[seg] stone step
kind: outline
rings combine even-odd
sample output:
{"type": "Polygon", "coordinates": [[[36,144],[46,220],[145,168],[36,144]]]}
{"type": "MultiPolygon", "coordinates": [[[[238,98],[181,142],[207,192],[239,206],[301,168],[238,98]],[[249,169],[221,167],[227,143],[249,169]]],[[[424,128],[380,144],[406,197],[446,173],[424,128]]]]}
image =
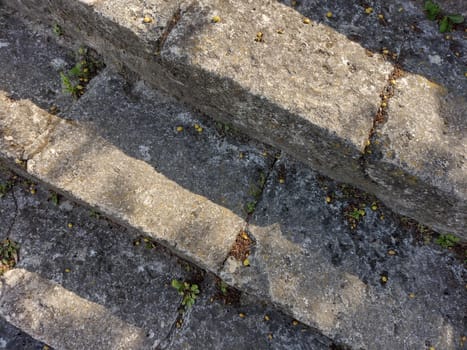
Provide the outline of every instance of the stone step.
{"type": "Polygon", "coordinates": [[[1,170],[0,181],[12,181],[13,185],[0,201],[0,226],[9,228],[8,232],[2,232],[20,245],[19,253],[20,259],[16,267],[8,271],[1,277],[0,300],[0,314],[12,324],[49,346],[35,343],[29,338],[22,337],[23,345],[4,328],[0,334],[1,338],[10,339],[8,350],[27,349],[28,344],[36,345],[35,349],[135,349],[139,350],[152,349],[250,348],[301,349],[309,348],[323,350],[333,345],[332,341],[306,326],[298,323],[269,305],[230,289],[223,295],[217,279],[171,254],[161,246],[133,231],[112,223],[63,197],[53,198],[49,190],[1,170]],[[171,285],[172,278],[199,284],[200,293],[191,309],[185,310],[181,305],[181,297],[171,285]]]}
{"type": "MultiPolygon", "coordinates": [[[[142,82],[128,83],[108,68],[92,80],[83,96],[76,101],[63,99],[58,70],[51,74],[52,62],[67,61],[67,55],[53,49],[54,43],[43,44],[38,34],[21,35],[22,41],[13,39],[18,32],[6,30],[8,44],[1,53],[8,57],[0,69],[11,72],[17,85],[1,79],[0,103],[1,157],[18,172],[45,184],[50,188],[91,208],[168,248],[176,254],[221,277],[229,284],[276,306],[340,344],[367,349],[419,348],[427,345],[445,349],[460,349],[464,333],[462,316],[466,306],[465,269],[455,257],[431,242],[437,235],[423,226],[399,217],[369,195],[321,176],[303,164],[270,148],[230,131],[226,125],[217,124],[188,109],[162,93],[149,88],[142,82]],[[22,47],[41,52],[34,70],[22,70],[22,47]],[[26,76],[31,75],[44,87],[31,92],[26,76]],[[58,115],[46,112],[56,100],[64,102],[58,115]],[[28,91],[24,97],[17,91],[28,91]],[[417,237],[426,244],[418,244],[417,237]]],[[[90,302],[104,306],[103,315],[108,310],[121,321],[142,329],[147,327],[127,319],[96,297],[88,298],[86,292],[90,286],[86,284],[81,292],[71,291],[80,296],[80,303],[90,302]]],[[[223,335],[222,329],[202,322],[202,316],[195,316],[193,326],[181,332],[191,337],[201,326],[223,335]]],[[[112,276],[120,269],[121,259],[104,264],[112,269],[106,278],[117,282],[127,278],[112,276]]],[[[64,266],[58,278],[41,275],[43,284],[64,281],[69,267],[64,266]]],[[[74,228],[83,218],[60,223],[59,233],[66,236],[68,223],[74,228]]],[[[48,263],[32,259],[37,269],[50,269],[48,263]]],[[[14,18],[5,22],[4,26],[22,27],[14,18]]],[[[201,348],[206,337],[200,336],[192,348],[201,348]]],[[[150,287],[143,281],[137,293],[145,293],[150,287]]],[[[103,241],[110,245],[122,241],[111,237],[103,241]]],[[[177,343],[180,348],[188,348],[187,340],[177,343]]],[[[223,323],[219,318],[212,317],[213,324],[223,323]]],[[[80,240],[70,239],[71,244],[83,244],[80,240]]],[[[61,261],[68,253],[63,253],[56,258],[61,261]]],[[[78,281],[88,272],[85,267],[78,281]]],[[[213,307],[214,314],[224,313],[213,307]]]]}
{"type": "Polygon", "coordinates": [[[467,52],[462,32],[454,32],[446,42],[415,2],[397,6],[379,0],[363,6],[343,1],[318,4],[313,1],[289,2],[266,1],[260,4],[249,1],[191,0],[140,2],[136,0],[74,1],[3,0],[4,4],[50,26],[58,25],[64,34],[94,48],[105,57],[107,63],[132,76],[136,75],[218,120],[232,124],[244,133],[287,152],[320,172],[337,180],[353,184],[376,195],[399,213],[410,216],[438,230],[456,233],[466,239],[467,205],[467,143],[465,137],[466,94],[465,59],[467,52]],[[429,62],[420,50],[430,52],[429,62]]]}

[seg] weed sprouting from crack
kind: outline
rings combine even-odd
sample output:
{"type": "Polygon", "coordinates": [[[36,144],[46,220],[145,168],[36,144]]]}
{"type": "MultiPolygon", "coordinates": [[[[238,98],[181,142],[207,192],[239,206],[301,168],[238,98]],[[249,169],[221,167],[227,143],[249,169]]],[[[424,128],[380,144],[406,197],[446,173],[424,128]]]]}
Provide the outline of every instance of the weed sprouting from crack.
{"type": "Polygon", "coordinates": [[[77,57],[77,62],[69,71],[60,73],[61,80],[64,92],[70,94],[73,98],[77,99],[83,95],[86,87],[91,79],[98,74],[98,73],[105,65],[95,57],[97,56],[90,49],[82,47],[78,50],[77,57]]]}

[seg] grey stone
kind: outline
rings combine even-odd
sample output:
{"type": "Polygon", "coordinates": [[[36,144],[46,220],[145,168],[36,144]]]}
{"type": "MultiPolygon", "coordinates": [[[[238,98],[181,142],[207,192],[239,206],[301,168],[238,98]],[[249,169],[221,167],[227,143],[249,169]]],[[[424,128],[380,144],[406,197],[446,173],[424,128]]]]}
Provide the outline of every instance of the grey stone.
{"type": "Polygon", "coordinates": [[[245,204],[254,199],[253,192],[259,190],[261,176],[265,177],[273,160],[275,151],[264,145],[222,130],[225,126],[218,124],[207,118],[192,112],[168,96],[149,88],[141,80],[133,85],[127,83],[118,75],[108,70],[93,80],[86,93],[71,109],[66,116],[96,130],[98,134],[130,156],[145,162],[165,176],[191,192],[198,194],[230,210],[240,217],[246,217],[245,204]]]}
{"type": "Polygon", "coordinates": [[[463,239],[467,239],[466,223],[467,219],[467,97],[448,90],[418,75],[409,74],[397,80],[394,97],[388,102],[388,121],[376,129],[375,137],[372,141],[371,154],[367,159],[366,170],[372,180],[380,184],[383,189],[379,194],[389,205],[397,201],[399,210],[409,216],[414,217],[442,232],[457,232],[463,239]],[[423,208],[418,204],[423,202],[423,208]],[[423,210],[424,206],[430,210],[423,210]]]}
{"type": "MultiPolygon", "coordinates": [[[[437,197],[425,202],[412,202],[418,209],[407,210],[407,202],[368,178],[364,170],[363,152],[381,101],[379,96],[393,67],[384,58],[394,60],[412,73],[427,77],[449,88],[464,89],[465,45],[461,33],[454,32],[445,43],[434,23],[427,20],[420,4],[412,1],[403,3],[375,1],[365,3],[301,1],[293,9],[274,1],[261,3],[206,0],[170,2],[156,1],[144,6],[137,2],[51,1],[46,7],[43,2],[4,0],[5,4],[22,10],[34,17],[49,23],[57,22],[63,25],[67,34],[95,48],[104,55],[108,63],[126,73],[128,79],[135,79],[135,74],[152,84],[187,102],[216,119],[231,123],[243,132],[288,152],[321,172],[338,180],[349,182],[377,195],[398,211],[423,221],[431,213],[439,223],[436,227],[463,234],[451,219],[436,214],[437,209],[429,206],[437,197]],[[327,19],[325,10],[329,10],[336,15],[327,19]],[[310,24],[303,23],[304,16],[311,16],[310,24]],[[218,24],[211,20],[215,15],[220,17],[218,24]],[[153,18],[144,23],[144,15],[153,18]]],[[[447,1],[445,11],[464,8],[447,1]]],[[[448,205],[442,211],[450,211],[454,208],[448,205]]],[[[413,191],[422,190],[414,186],[413,191]]]]}
{"type": "Polygon", "coordinates": [[[403,228],[387,209],[370,210],[372,198],[358,198],[359,205],[366,204],[365,215],[354,231],[349,228],[345,210],[350,203],[334,183],[319,178],[316,173],[285,157],[277,163],[248,229],[254,241],[248,267],[231,257],[220,274],[222,278],[244,290],[274,303],[292,314],[299,320],[316,328],[333,339],[357,349],[403,349],[422,348],[427,344],[444,349],[458,349],[465,330],[463,320],[466,304],[465,277],[466,271],[461,263],[442,253],[434,246],[418,246],[409,232],[403,228]],[[328,196],[333,200],[328,204],[324,199],[328,196]],[[387,276],[387,282],[382,282],[382,276],[387,276]],[[279,178],[286,179],[282,185],[279,178]]]}
{"type": "Polygon", "coordinates": [[[61,349],[89,348],[93,347],[101,349],[141,349],[145,347],[146,337],[142,330],[123,322],[98,305],[78,297],[74,294],[49,281],[42,278],[38,275],[23,269],[15,269],[5,273],[2,279],[1,303],[0,312],[11,322],[20,324],[23,329],[40,339],[45,333],[50,340],[55,340],[61,349]],[[100,329],[99,335],[95,333],[95,329],[100,329]]]}
{"type": "MultiPolygon", "coordinates": [[[[17,328],[8,323],[7,321],[0,317],[0,348],[8,350],[16,350],[20,349],[25,350],[43,350],[45,344],[36,340],[28,335],[17,328]]],[[[48,347],[49,350],[53,350],[49,345],[48,347]]]]}
{"type": "Polygon", "coordinates": [[[177,91],[199,108],[209,111],[211,116],[228,120],[248,134],[293,154],[324,173],[343,180],[364,183],[358,160],[361,155],[379,104],[379,94],[391,69],[390,64],[384,62],[378,54],[368,58],[364,49],[348,40],[342,35],[319,23],[304,24],[302,15],[283,5],[271,1],[262,3],[225,1],[196,1],[184,14],[169,36],[162,52],[162,60],[179,84],[173,84],[172,91],[177,91]],[[221,19],[219,23],[212,23],[212,19],[217,14],[221,19]],[[258,32],[262,32],[261,41],[257,37],[258,32]],[[194,88],[194,83],[204,88],[194,88]]]}
{"type": "Polygon", "coordinates": [[[39,107],[46,110],[54,106],[60,111],[66,111],[73,102],[71,96],[63,94],[61,81],[59,73],[72,67],[72,57],[68,51],[58,45],[54,41],[46,39],[41,31],[28,29],[20,20],[4,7],[0,7],[0,41],[3,43],[0,48],[0,90],[7,92],[9,97],[13,99],[28,99],[32,101],[39,107]]]}
{"type": "Polygon", "coordinates": [[[219,349],[301,349],[328,350],[333,344],[330,340],[305,325],[294,321],[269,305],[263,305],[259,300],[243,295],[235,304],[224,304],[219,298],[219,290],[215,286],[211,276],[202,283],[203,294],[191,311],[184,315],[183,327],[176,329],[167,345],[166,350],[185,349],[202,349],[206,348],[219,349]]]}
{"type": "MultiPolygon", "coordinates": [[[[26,330],[37,339],[44,340],[58,349],[74,349],[89,346],[96,349],[119,348],[118,330],[139,336],[144,345],[135,348],[196,349],[207,347],[241,348],[308,349],[328,349],[332,341],[302,324],[294,324],[291,318],[254,298],[236,292],[231,304],[223,304],[216,277],[204,273],[173,256],[160,246],[147,242],[137,233],[90,214],[89,210],[72,203],[72,207],[64,209],[62,204],[71,202],[60,196],[58,205],[51,200],[51,192],[39,185],[34,185],[36,193],[29,192],[31,184],[17,177],[13,188],[0,201],[0,227],[11,227],[10,238],[20,244],[20,262],[3,280],[12,285],[2,291],[0,312],[20,328],[26,330]],[[181,298],[170,285],[172,278],[199,283],[201,292],[192,308],[186,311],[179,309],[181,298]],[[91,307],[92,313],[91,321],[98,320],[100,324],[84,322],[76,317],[91,307]],[[82,306],[70,316],[70,308],[77,303],[82,306]],[[12,284],[21,276],[30,277],[20,282],[12,284]],[[51,289],[53,293],[40,293],[51,289]],[[244,313],[247,317],[241,318],[239,313],[244,313]],[[33,288],[36,293],[27,293],[33,288]],[[20,306],[28,306],[27,311],[20,306]],[[49,312],[52,305],[54,312],[49,312]]],[[[25,337],[18,339],[18,331],[8,330],[12,327],[7,323],[3,329],[0,325],[0,335],[10,344],[19,344],[25,337]]],[[[0,174],[0,181],[11,180],[14,175],[2,170],[0,174]]]]}

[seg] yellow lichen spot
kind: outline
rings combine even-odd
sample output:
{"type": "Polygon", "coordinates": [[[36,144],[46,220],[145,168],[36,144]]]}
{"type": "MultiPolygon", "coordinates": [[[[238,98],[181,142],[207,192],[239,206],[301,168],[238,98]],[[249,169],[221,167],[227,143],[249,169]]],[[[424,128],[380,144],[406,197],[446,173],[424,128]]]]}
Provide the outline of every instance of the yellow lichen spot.
{"type": "Polygon", "coordinates": [[[243,260],[243,266],[250,266],[250,262],[248,258],[247,258],[243,260]]]}
{"type": "Polygon", "coordinates": [[[194,128],[196,129],[200,128],[199,124],[194,124],[194,128]]]}
{"type": "Polygon", "coordinates": [[[284,34],[284,29],[281,28],[277,30],[277,33],[280,34],[284,34]]]}
{"type": "Polygon", "coordinates": [[[67,227],[71,229],[73,226],[73,224],[72,223],[69,223],[68,222],[67,227]]]}
{"type": "Polygon", "coordinates": [[[465,71],[464,76],[467,77],[467,72],[466,73],[465,71]]]}
{"type": "Polygon", "coordinates": [[[382,102],[381,105],[382,109],[383,108],[387,107],[387,103],[386,102],[382,102]]]}
{"type": "Polygon", "coordinates": [[[265,321],[269,321],[270,319],[271,318],[267,315],[265,315],[264,318],[265,321]]]}
{"type": "Polygon", "coordinates": [[[283,178],[279,178],[279,182],[280,184],[284,184],[285,183],[285,179],[283,178]]]}
{"type": "Polygon", "coordinates": [[[67,268],[63,271],[65,271],[67,273],[71,272],[71,269],[67,268]]]}
{"type": "Polygon", "coordinates": [[[143,241],[147,243],[149,242],[149,239],[145,237],[144,239],[143,237],[143,241]]]}
{"type": "Polygon", "coordinates": [[[378,14],[378,19],[383,20],[384,19],[384,15],[382,14],[378,14]]]}
{"type": "Polygon", "coordinates": [[[245,318],[246,316],[247,315],[243,313],[239,313],[239,317],[241,318],[245,318]]]}
{"type": "Polygon", "coordinates": [[[293,320],[292,323],[293,326],[296,326],[300,323],[296,320],[293,320]]]}
{"type": "Polygon", "coordinates": [[[46,345],[44,345],[42,349],[43,350],[50,350],[50,347],[46,345]]]}
{"type": "Polygon", "coordinates": [[[327,203],[331,203],[332,199],[330,196],[327,196],[325,200],[326,200],[327,203]]]}
{"type": "Polygon", "coordinates": [[[310,19],[305,17],[303,20],[303,23],[306,24],[310,24],[311,22],[311,20],[310,19]]]}
{"type": "Polygon", "coordinates": [[[36,189],[35,188],[31,188],[30,191],[30,193],[34,195],[35,193],[36,195],[36,189]]]}
{"type": "Polygon", "coordinates": [[[219,23],[221,20],[220,16],[217,16],[217,15],[213,17],[212,20],[213,23],[219,23]]]}
{"type": "Polygon", "coordinates": [[[239,153],[239,158],[242,159],[244,158],[244,153],[242,152],[239,153]]]}
{"type": "Polygon", "coordinates": [[[262,156],[265,157],[269,156],[268,155],[268,154],[265,150],[263,153],[262,151],[262,156]]]}
{"type": "Polygon", "coordinates": [[[431,346],[430,345],[429,350],[436,350],[435,347],[431,346]]]}
{"type": "Polygon", "coordinates": [[[384,215],[381,215],[380,218],[380,220],[384,220],[385,216],[384,218],[384,215]]]}
{"type": "Polygon", "coordinates": [[[384,55],[388,55],[389,54],[389,50],[385,48],[382,50],[382,52],[384,55]]]}
{"type": "Polygon", "coordinates": [[[377,204],[374,203],[373,205],[372,203],[371,210],[376,211],[378,208],[377,204]]]}
{"type": "Polygon", "coordinates": [[[450,40],[452,38],[451,35],[446,35],[445,38],[446,40],[450,40]]]}
{"type": "Polygon", "coordinates": [[[395,250],[391,249],[387,251],[388,255],[393,256],[397,254],[395,250]]]}
{"type": "Polygon", "coordinates": [[[152,23],[153,21],[153,20],[150,16],[146,16],[143,18],[143,22],[146,23],[152,23]]]}
{"type": "Polygon", "coordinates": [[[197,127],[197,132],[201,133],[203,130],[202,126],[201,128],[200,126],[198,129],[197,127]]]}
{"type": "Polygon", "coordinates": [[[396,84],[396,80],[395,79],[391,79],[390,82],[393,86],[394,85],[396,84]]]}
{"type": "Polygon", "coordinates": [[[332,18],[333,16],[332,12],[330,11],[329,10],[326,14],[327,19],[328,18],[332,18]]]}
{"type": "Polygon", "coordinates": [[[247,233],[246,232],[242,232],[241,234],[241,238],[246,239],[244,240],[249,240],[249,237],[247,233]]]}
{"type": "Polygon", "coordinates": [[[271,340],[273,339],[273,334],[271,333],[268,334],[268,339],[271,340]]]}
{"type": "Polygon", "coordinates": [[[415,293],[411,292],[413,293],[409,293],[409,298],[411,298],[411,299],[415,298],[415,293]]]}
{"type": "Polygon", "coordinates": [[[384,283],[388,282],[388,277],[384,275],[382,276],[381,277],[381,281],[384,283]]]}
{"type": "Polygon", "coordinates": [[[372,7],[368,7],[365,9],[365,13],[367,14],[371,14],[373,12],[373,8],[372,7]]]}
{"type": "Polygon", "coordinates": [[[178,132],[182,132],[183,131],[183,127],[181,126],[177,126],[176,131],[178,132]]]}

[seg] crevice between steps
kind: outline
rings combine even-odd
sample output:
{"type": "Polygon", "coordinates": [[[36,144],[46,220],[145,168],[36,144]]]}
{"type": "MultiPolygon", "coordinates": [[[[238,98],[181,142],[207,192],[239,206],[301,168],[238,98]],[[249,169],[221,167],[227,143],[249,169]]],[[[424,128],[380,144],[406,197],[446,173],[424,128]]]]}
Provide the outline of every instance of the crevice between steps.
{"type": "Polygon", "coordinates": [[[282,156],[282,151],[277,151],[279,152],[274,155],[274,159],[271,163],[265,170],[266,174],[265,173],[264,179],[260,179],[259,193],[254,197],[255,205],[254,210],[247,214],[244,227],[240,231],[232,247],[220,266],[219,271],[225,270],[224,269],[228,259],[232,256],[238,260],[245,261],[248,257],[250,255],[251,247],[255,244],[254,239],[249,232],[249,224],[251,219],[255,212],[257,207],[263,199],[264,191],[272,175],[275,166],[277,162],[282,156]]]}
{"type": "Polygon", "coordinates": [[[388,115],[387,110],[391,101],[391,100],[395,93],[395,89],[398,79],[404,75],[404,71],[396,59],[392,72],[388,76],[386,85],[384,86],[380,95],[380,104],[377,112],[373,119],[373,122],[367,139],[365,143],[365,147],[363,153],[360,157],[360,165],[364,176],[367,177],[366,170],[366,166],[369,162],[369,158],[373,156],[376,150],[375,146],[375,142],[378,136],[377,133],[380,128],[388,121],[388,115]]]}

